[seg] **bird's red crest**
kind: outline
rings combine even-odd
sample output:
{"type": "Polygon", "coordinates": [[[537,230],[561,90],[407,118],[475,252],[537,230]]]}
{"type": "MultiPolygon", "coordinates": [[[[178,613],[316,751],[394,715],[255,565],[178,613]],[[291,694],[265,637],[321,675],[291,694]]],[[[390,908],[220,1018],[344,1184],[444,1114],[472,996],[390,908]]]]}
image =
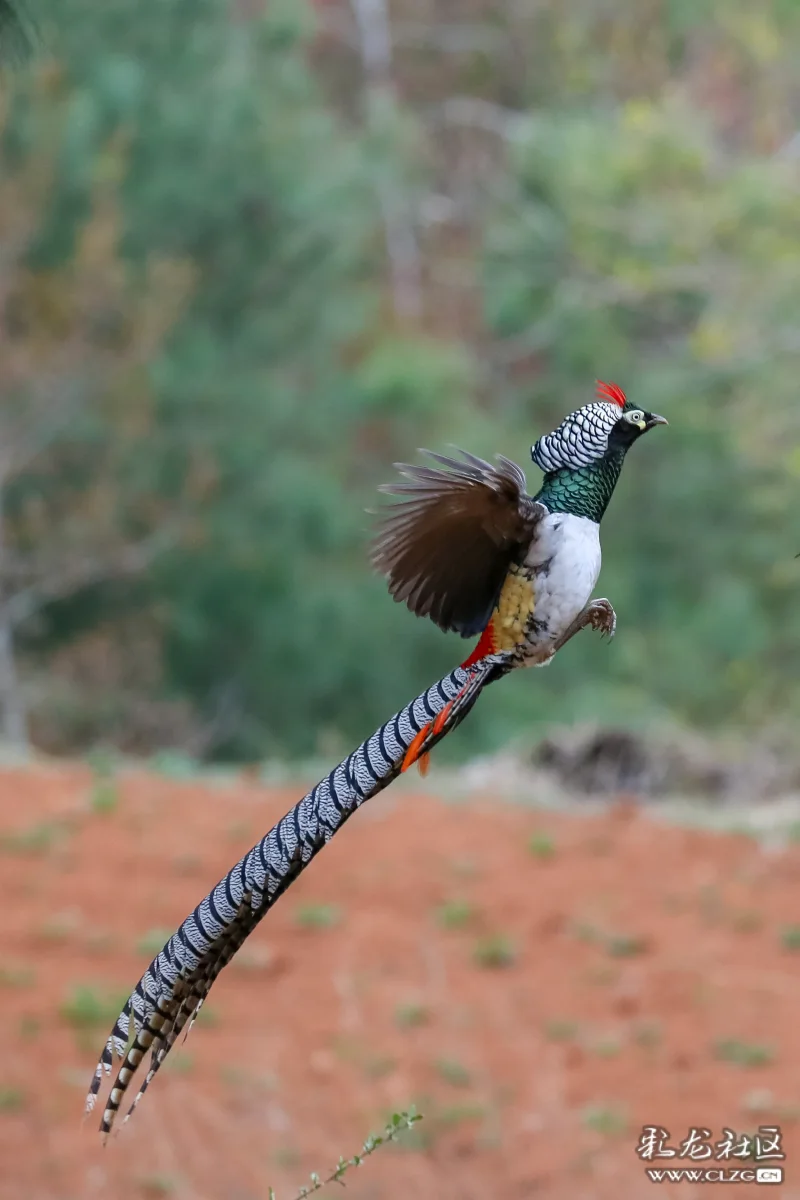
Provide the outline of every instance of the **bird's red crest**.
{"type": "Polygon", "coordinates": [[[627,398],[623,390],[617,384],[604,382],[598,380],[596,384],[596,392],[598,399],[607,402],[613,403],[623,408],[627,402],[627,398]]]}

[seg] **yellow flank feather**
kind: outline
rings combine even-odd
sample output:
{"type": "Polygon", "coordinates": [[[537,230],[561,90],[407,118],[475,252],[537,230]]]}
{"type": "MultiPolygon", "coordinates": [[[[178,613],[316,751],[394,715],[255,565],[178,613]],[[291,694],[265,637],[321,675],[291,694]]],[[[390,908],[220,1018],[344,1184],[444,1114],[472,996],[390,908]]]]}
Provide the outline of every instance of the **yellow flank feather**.
{"type": "Polygon", "coordinates": [[[518,568],[512,567],[503,586],[497,606],[493,615],[492,622],[496,650],[510,650],[522,640],[527,623],[535,608],[535,595],[532,582],[519,572],[518,568]]]}

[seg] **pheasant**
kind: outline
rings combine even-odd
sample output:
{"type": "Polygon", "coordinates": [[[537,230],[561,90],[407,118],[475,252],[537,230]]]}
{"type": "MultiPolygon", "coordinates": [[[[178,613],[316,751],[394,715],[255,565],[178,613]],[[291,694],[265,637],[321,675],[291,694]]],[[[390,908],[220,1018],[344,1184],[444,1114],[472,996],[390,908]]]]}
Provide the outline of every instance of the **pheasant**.
{"type": "Polygon", "coordinates": [[[462,451],[457,459],[432,454],[436,467],[400,465],[401,479],[382,490],[400,497],[382,511],[372,553],[373,564],[387,576],[391,595],[415,613],[465,637],[481,635],[467,659],[398,712],[318,783],[231,869],[187,917],[146,969],[117,1018],[93,1075],[86,1101],[87,1112],[94,1109],[105,1073],[110,1075],[116,1055],[121,1061],[99,1124],[103,1135],[110,1133],[133,1077],[149,1051],[149,1067],[125,1119],[130,1116],[182,1031],[189,1031],[217,976],[279,897],[356,810],[415,762],[424,761],[432,748],[467,716],[484,687],[517,667],[545,665],[570,638],[587,625],[613,637],[617,619],[608,599],[591,599],[600,568],[599,526],[631,444],[665,419],[632,405],[615,384],[599,384],[597,400],[578,409],[530,448],[533,461],[545,474],[537,496],[528,497],[524,473],[516,464],[498,455],[495,466],[462,451]]]}

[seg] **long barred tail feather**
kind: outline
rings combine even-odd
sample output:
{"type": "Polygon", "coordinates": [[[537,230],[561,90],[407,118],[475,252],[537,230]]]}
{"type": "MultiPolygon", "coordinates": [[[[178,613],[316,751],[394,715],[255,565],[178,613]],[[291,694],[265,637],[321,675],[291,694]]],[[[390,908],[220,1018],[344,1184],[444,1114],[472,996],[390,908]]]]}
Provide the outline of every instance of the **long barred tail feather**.
{"type": "Polygon", "coordinates": [[[511,669],[513,655],[504,651],[455,669],[391,718],[307,794],[229,871],[184,921],[149,965],[119,1014],[97,1064],[86,1100],[86,1112],[94,1109],[104,1076],[110,1075],[116,1059],[121,1061],[99,1124],[103,1135],[109,1134],[136,1071],[150,1050],[150,1066],[125,1118],[131,1114],[183,1030],[187,1035],[214,981],[261,919],[310,861],[360,805],[384,789],[404,769],[413,747],[413,758],[423,756],[466,716],[485,686],[511,669]]]}

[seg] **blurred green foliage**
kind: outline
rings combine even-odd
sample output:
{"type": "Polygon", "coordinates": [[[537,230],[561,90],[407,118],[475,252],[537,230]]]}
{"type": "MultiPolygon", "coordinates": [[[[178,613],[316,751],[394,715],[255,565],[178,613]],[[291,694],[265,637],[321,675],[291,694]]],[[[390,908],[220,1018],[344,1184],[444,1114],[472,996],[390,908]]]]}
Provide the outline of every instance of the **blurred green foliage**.
{"type": "MultiPolygon", "coordinates": [[[[143,751],[177,745],[200,757],[242,758],[344,751],[466,651],[393,604],[367,566],[368,507],[395,459],[455,442],[485,456],[501,450],[524,464],[534,438],[591,395],[595,377],[611,378],[672,423],[632,452],[604,526],[603,590],[618,608],[620,633],[611,648],[585,634],[544,673],[528,673],[492,689],[448,754],[490,747],[556,719],[682,720],[701,725],[772,722],[800,708],[799,516],[800,412],[794,395],[800,309],[800,218],[791,80],[800,7],[786,0],[618,5],[477,8],[488,48],[448,59],[434,83],[420,53],[396,51],[402,99],[392,121],[360,121],[362,76],[309,7],[276,1],[251,18],[220,0],[42,1],[35,14],[47,50],[7,81],[0,158],[4,345],[16,369],[0,382],[0,409],[33,411],[44,368],[79,394],[75,415],[41,440],[36,456],[1,479],[8,543],[15,555],[111,555],[167,530],[165,546],[130,577],[103,568],[59,589],[15,633],[30,686],[33,730],[45,746],[73,750],[104,741],[143,751]],[[452,146],[426,117],[450,93],[469,93],[508,123],[507,136],[471,131],[466,217],[416,224],[425,261],[422,316],[399,319],[386,293],[386,187],[424,209],[422,194],[458,191],[452,146]],[[453,277],[454,253],[472,292],[442,304],[441,275],[453,277]]],[[[10,560],[0,565],[6,595],[15,583],[10,560]]]]}

